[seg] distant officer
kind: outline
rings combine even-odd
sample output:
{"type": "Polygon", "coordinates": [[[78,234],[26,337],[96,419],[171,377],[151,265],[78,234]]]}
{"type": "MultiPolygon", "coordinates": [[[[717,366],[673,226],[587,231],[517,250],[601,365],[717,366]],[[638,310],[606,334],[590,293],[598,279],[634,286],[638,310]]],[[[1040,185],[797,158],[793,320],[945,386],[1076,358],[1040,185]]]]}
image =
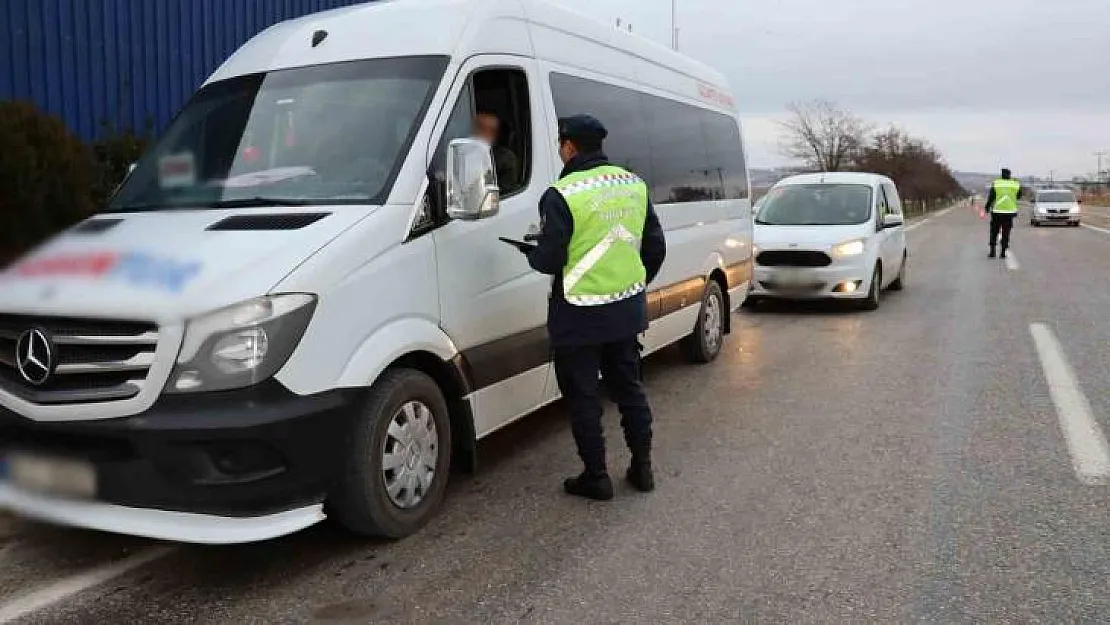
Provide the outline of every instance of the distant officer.
{"type": "Polygon", "coordinates": [[[1001,257],[1005,258],[1009,246],[1011,233],[1018,210],[1018,202],[1023,196],[1023,190],[1020,182],[1012,178],[1010,169],[1002,168],[1001,177],[993,182],[988,195],[984,210],[991,215],[990,226],[989,257],[993,259],[996,255],[996,244],[1001,230],[1001,257]]]}
{"type": "Polygon", "coordinates": [[[553,276],[548,315],[548,326],[558,383],[570,410],[572,431],[585,471],[563,483],[567,493],[596,500],[610,500],[615,493],[607,470],[598,372],[610,396],[619,405],[626,442],[633,456],[626,478],[637,489],[645,493],[655,489],[651,463],[652,415],[640,374],[640,346],[636,337],[648,328],[645,286],[655,278],[665,258],[665,237],[649,197],[647,185],[639,177],[609,163],[601,148],[607,132],[600,121],[585,114],[559,120],[559,154],[565,166],[560,179],[540,200],[541,231],[535,248],[528,252],[528,261],[536,271],[553,276]]]}

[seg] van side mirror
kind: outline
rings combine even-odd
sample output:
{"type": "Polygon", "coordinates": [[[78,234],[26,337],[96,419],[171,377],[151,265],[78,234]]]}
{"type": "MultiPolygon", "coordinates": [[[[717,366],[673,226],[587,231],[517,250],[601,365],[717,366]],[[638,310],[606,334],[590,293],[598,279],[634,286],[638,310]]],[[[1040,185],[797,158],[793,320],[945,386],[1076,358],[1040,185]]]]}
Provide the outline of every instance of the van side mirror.
{"type": "Polygon", "coordinates": [[[473,221],[494,216],[498,213],[499,207],[500,191],[497,182],[491,147],[482,140],[468,138],[454,139],[449,143],[446,158],[446,169],[447,215],[453,219],[473,221]]]}
{"type": "Polygon", "coordinates": [[[904,224],[904,219],[901,215],[893,214],[885,214],[882,219],[882,228],[885,229],[901,226],[904,224]]]}

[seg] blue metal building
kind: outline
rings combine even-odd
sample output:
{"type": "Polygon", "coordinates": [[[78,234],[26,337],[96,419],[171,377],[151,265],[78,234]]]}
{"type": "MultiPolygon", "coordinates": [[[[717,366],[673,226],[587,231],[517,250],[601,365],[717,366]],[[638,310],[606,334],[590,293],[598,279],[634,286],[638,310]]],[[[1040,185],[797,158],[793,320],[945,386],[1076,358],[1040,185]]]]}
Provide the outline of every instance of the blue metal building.
{"type": "Polygon", "coordinates": [[[363,0],[0,0],[0,100],[16,99],[33,101],[42,109],[61,117],[76,134],[89,141],[101,135],[105,124],[142,131],[148,121],[159,131],[210,73],[248,38],[274,23],[310,13],[355,4],[363,0]]]}

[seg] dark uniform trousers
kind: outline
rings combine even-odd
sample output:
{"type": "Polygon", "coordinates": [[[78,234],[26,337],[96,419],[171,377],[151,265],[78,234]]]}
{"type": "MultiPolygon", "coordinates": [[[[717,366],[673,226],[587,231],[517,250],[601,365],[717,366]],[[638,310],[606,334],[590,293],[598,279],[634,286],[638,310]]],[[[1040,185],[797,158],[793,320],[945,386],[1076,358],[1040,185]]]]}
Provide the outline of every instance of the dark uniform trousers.
{"type": "Polygon", "coordinates": [[[578,451],[587,471],[594,474],[606,472],[605,449],[602,421],[603,410],[599,391],[602,383],[611,398],[619,407],[625,439],[634,456],[647,460],[650,452],[652,436],[652,414],[642,382],[640,346],[635,337],[622,341],[570,347],[556,347],[554,361],[559,386],[570,412],[572,431],[578,451]]]}
{"type": "Polygon", "coordinates": [[[1016,214],[999,213],[992,213],[990,223],[990,239],[989,246],[993,249],[995,247],[1001,231],[1001,246],[1003,250],[1009,249],[1010,237],[1016,214]]]}

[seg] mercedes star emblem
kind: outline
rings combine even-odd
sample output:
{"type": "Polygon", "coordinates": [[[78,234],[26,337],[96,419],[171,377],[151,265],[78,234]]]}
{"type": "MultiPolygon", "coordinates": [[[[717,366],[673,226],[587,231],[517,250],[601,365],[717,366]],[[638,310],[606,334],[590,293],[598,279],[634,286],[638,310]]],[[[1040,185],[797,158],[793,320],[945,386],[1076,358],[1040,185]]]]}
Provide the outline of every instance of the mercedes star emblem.
{"type": "Polygon", "coordinates": [[[19,372],[26,381],[35,386],[40,386],[46,383],[54,372],[55,358],[53,343],[45,331],[36,328],[24,332],[18,340],[16,350],[16,364],[19,372]]]}

